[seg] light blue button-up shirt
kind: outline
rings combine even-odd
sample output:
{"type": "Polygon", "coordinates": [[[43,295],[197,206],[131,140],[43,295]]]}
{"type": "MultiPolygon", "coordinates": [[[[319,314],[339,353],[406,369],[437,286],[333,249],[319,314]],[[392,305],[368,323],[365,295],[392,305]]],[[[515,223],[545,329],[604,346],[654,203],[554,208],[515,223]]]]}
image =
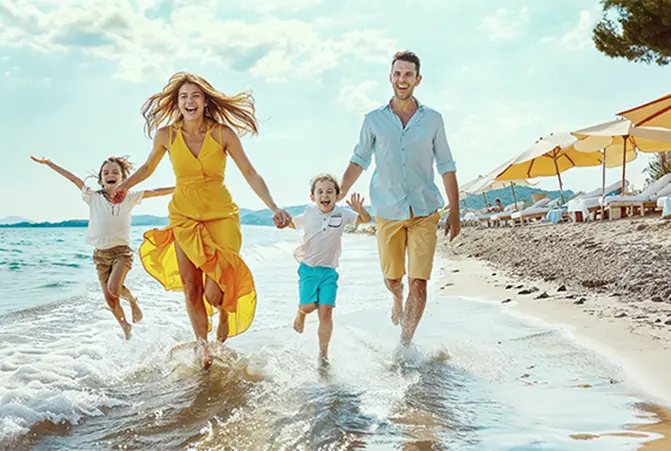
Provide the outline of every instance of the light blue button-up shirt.
{"type": "Polygon", "coordinates": [[[442,114],[418,102],[417,110],[404,128],[401,121],[388,104],[366,114],[362,125],[359,139],[350,161],[365,169],[369,168],[374,154],[376,166],[371,180],[370,191],[371,202],[375,215],[385,219],[394,220],[410,219],[410,208],[415,216],[427,216],[444,206],[444,200],[434,181],[434,160],[439,173],[456,172],[456,168],[446,136],[442,114]]]}

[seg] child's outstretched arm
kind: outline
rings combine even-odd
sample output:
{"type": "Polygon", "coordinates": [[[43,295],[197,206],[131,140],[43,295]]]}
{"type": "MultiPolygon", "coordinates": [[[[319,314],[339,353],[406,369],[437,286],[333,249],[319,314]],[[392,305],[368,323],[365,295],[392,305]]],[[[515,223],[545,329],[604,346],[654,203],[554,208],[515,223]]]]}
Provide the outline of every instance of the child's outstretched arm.
{"type": "Polygon", "coordinates": [[[80,178],[63,168],[54,163],[46,157],[39,158],[33,156],[29,157],[34,161],[38,163],[43,164],[49,167],[72,182],[81,190],[84,186],[84,182],[80,178]]]}
{"type": "Polygon", "coordinates": [[[174,185],[173,187],[169,187],[159,188],[151,190],[145,190],[143,195],[143,199],[148,198],[162,196],[169,195],[173,193],[175,189],[174,185]]]}
{"type": "Polygon", "coordinates": [[[364,200],[359,194],[353,193],[347,203],[354,212],[358,213],[357,224],[368,223],[372,221],[372,218],[368,211],[364,208],[363,204],[364,200]]]}

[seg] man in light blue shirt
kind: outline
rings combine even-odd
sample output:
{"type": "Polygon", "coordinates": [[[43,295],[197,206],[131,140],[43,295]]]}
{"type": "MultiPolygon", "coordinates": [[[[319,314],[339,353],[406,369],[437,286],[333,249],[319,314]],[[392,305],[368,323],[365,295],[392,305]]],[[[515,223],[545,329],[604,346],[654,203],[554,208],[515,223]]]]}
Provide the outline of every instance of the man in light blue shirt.
{"type": "Polygon", "coordinates": [[[379,255],[386,286],[394,296],[392,320],[395,325],[402,324],[401,342],[406,345],[411,342],[426,305],[427,282],[430,278],[437,241],[438,210],[444,206],[444,200],[434,181],[434,163],[443,180],[450,207],[445,226],[445,235],[449,232],[451,241],[459,234],[460,225],[456,166],[446,139],[445,128],[441,114],[419,102],[412,94],[421,81],[419,58],[413,52],[397,52],[393,59],[390,77],[394,95],[389,103],[366,114],[362,126],[359,139],[343,178],[340,197],[344,198],[363,171],[369,167],[374,155],[376,168],[372,177],[370,189],[371,202],[375,216],[379,255]],[[404,309],[402,277],[406,274],[405,257],[407,253],[408,259],[409,294],[404,309]]]}

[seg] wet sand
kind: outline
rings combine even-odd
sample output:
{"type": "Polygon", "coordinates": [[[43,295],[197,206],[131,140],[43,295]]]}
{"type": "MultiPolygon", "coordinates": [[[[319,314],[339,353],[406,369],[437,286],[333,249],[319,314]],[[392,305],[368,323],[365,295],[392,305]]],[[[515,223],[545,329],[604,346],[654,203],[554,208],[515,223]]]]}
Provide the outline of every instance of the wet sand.
{"type": "MultiPolygon", "coordinates": [[[[671,293],[667,293],[671,282],[671,246],[666,238],[671,223],[652,218],[585,224],[572,224],[518,228],[464,228],[460,237],[452,244],[443,239],[438,252],[447,268],[439,288],[446,296],[461,296],[499,303],[513,315],[528,318],[536,318],[570,332],[582,343],[596,350],[623,369],[628,383],[636,393],[651,402],[640,407],[658,421],[644,426],[631,425],[631,433],[654,433],[664,435],[661,439],[647,442],[641,449],[658,450],[671,450],[671,415],[667,409],[671,407],[671,293]]],[[[578,434],[572,437],[577,440],[594,440],[604,435],[596,434],[578,434]]]]}

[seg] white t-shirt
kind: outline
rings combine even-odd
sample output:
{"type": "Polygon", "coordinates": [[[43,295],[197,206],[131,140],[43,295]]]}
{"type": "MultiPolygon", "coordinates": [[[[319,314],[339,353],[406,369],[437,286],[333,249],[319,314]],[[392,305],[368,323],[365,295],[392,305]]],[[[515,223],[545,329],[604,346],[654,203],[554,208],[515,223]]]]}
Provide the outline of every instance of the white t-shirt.
{"type": "Polygon", "coordinates": [[[337,268],[339,258],[341,254],[341,240],[346,226],[355,224],[359,215],[351,210],[336,206],[330,214],[323,214],[316,205],[308,205],[304,213],[293,218],[293,222],[297,229],[304,228],[303,241],[294,254],[297,260],[302,262],[311,267],[319,266],[337,268]]]}
{"type": "Polygon", "coordinates": [[[111,203],[100,193],[84,185],[82,189],[82,198],[90,207],[89,222],[86,239],[86,243],[98,249],[106,249],[122,245],[130,245],[131,210],[140,203],[145,191],[129,191],[123,203],[116,205],[111,203]]]}

